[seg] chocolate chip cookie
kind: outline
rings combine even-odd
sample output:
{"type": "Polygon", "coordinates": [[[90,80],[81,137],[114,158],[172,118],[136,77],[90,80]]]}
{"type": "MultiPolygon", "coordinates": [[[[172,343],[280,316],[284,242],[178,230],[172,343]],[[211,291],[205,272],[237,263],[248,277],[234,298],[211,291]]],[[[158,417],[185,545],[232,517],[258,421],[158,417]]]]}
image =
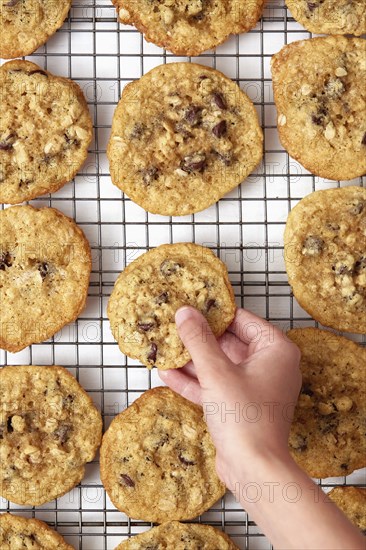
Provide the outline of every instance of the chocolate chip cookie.
{"type": "Polygon", "coordinates": [[[335,503],[347,516],[353,524],[366,533],[366,489],[352,486],[341,486],[333,489],[327,494],[335,503]]]}
{"type": "Polygon", "coordinates": [[[203,417],[202,408],[183,398],[167,387],[158,387],[146,392],[129,407],[116,417],[103,437],[100,455],[101,480],[113,504],[131,518],[160,523],[167,521],[192,519],[210,508],[225,492],[225,487],[218,477],[215,468],[215,448],[203,417]]]}
{"type": "Polygon", "coordinates": [[[234,550],[238,548],[230,539],[226,534],[210,526],[201,524],[184,524],[174,521],[163,524],[148,531],[133,537],[120,544],[115,550],[145,550],[150,549],[161,550],[165,549],[184,550],[234,550]]]}
{"type": "Polygon", "coordinates": [[[366,174],[366,41],[359,38],[348,38],[341,36],[331,36],[294,42],[286,46],[272,58],[272,70],[274,97],[278,114],[278,129],[281,142],[284,148],[309,171],[319,176],[334,180],[348,180],[366,174]]]}
{"type": "Polygon", "coordinates": [[[290,452],[295,460],[310,476],[322,478],[348,475],[356,469],[366,467],[366,389],[365,384],[366,350],[349,340],[331,332],[314,328],[289,330],[288,336],[300,349],[302,355],[300,366],[303,378],[303,384],[296,408],[289,439],[290,452]]]}
{"type": "Polygon", "coordinates": [[[338,35],[349,34],[353,34],[359,36],[366,33],[366,3],[362,0],[286,0],[286,3],[294,18],[309,31],[316,34],[334,34],[338,35]]]}
{"type": "Polygon", "coordinates": [[[163,215],[186,215],[202,210],[213,204],[243,181],[262,159],[263,137],[254,105],[235,83],[218,71],[193,63],[173,63],[157,67],[145,75],[141,79],[126,86],[113,118],[112,131],[107,151],[113,183],[147,211],[163,215]]]}
{"type": "Polygon", "coordinates": [[[214,48],[226,40],[230,34],[236,34],[246,32],[255,26],[262,14],[264,4],[264,0],[255,0],[249,2],[230,0],[112,0],[116,8],[119,19],[123,23],[135,25],[139,31],[143,33],[146,40],[171,51],[177,55],[196,56],[207,50],[214,48]]]}
{"type": "Polygon", "coordinates": [[[90,398],[76,380],[66,369],[56,366],[8,366],[0,370],[1,397],[0,442],[1,462],[0,460],[1,495],[12,502],[23,505],[39,505],[52,500],[66,493],[79,483],[84,476],[85,464],[93,459],[101,441],[102,429],[101,416],[90,398]]]}
{"type": "Polygon", "coordinates": [[[0,57],[6,59],[24,56],[31,54],[40,46],[44,44],[62,25],[69,11],[71,4],[71,0],[64,0],[55,2],[54,0],[43,0],[40,2],[37,0],[0,0],[0,30],[1,34],[0,57]]]}
{"type": "Polygon", "coordinates": [[[30,519],[10,514],[0,514],[0,544],[1,550],[73,550],[73,547],[66,543],[62,536],[55,531],[48,527],[46,523],[37,519],[30,519]]]}
{"type": "Polygon", "coordinates": [[[216,336],[220,336],[232,322],[236,309],[233,290],[229,281],[226,266],[207,248],[192,243],[178,243],[169,245],[162,245],[144,254],[134,261],[121,273],[116,282],[108,304],[107,313],[110,320],[112,333],[117,341],[121,351],[131,358],[137,359],[149,368],[155,366],[163,370],[182,367],[191,359],[179,337],[174,320],[176,311],[183,305],[190,305],[196,307],[205,315],[212,330],[216,336]]]}
{"type": "Polygon", "coordinates": [[[84,308],[87,296],[91,266],[91,254],[89,244],[80,228],[72,220],[54,208],[44,208],[38,209],[25,205],[10,207],[0,212],[0,301],[1,305],[0,348],[13,352],[17,352],[29,345],[47,340],[65,325],[75,320],[84,308]]]}
{"type": "Polygon", "coordinates": [[[18,60],[8,62],[0,68],[0,92],[2,99],[0,110],[0,202],[14,204],[30,200],[43,194],[55,192],[74,177],[86,159],[88,148],[92,138],[92,123],[87,104],[80,87],[71,80],[55,76],[31,62],[18,60]]]}
{"type": "Polygon", "coordinates": [[[355,186],[317,191],[302,199],[291,212],[287,221],[284,238],[285,242],[285,259],[287,274],[295,296],[302,307],[318,321],[323,324],[343,331],[361,333],[366,332],[366,189],[355,186]]]}

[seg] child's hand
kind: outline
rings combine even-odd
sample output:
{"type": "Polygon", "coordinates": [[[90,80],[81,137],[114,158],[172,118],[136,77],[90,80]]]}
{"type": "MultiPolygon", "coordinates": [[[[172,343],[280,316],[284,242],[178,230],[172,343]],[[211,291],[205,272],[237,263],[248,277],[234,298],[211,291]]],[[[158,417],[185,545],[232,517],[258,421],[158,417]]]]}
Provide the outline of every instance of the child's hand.
{"type": "Polygon", "coordinates": [[[208,426],[217,450],[217,472],[229,488],[234,489],[239,467],[242,475],[244,466],[248,463],[248,476],[255,460],[258,456],[283,458],[288,456],[288,436],[294,408],[301,385],[301,375],[299,367],[300,352],[296,346],[287,339],[279,329],[243,309],[238,310],[234,321],[218,343],[208,326],[206,319],[194,308],[184,306],[176,313],[176,321],[180,337],[191,355],[192,361],[182,369],[161,371],[160,376],[171,388],[186,398],[203,405],[208,426]]]}

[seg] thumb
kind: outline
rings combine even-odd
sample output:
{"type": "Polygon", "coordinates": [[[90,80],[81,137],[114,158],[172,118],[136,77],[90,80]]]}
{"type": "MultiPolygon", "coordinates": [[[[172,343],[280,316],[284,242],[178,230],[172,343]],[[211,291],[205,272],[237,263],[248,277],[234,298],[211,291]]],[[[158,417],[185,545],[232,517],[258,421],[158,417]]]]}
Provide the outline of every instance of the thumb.
{"type": "Polygon", "coordinates": [[[177,311],[175,317],[177,327],[180,338],[190,354],[195,367],[197,376],[200,382],[204,379],[205,383],[214,376],[217,378],[218,372],[229,365],[231,366],[231,362],[220,347],[205,317],[198,311],[192,307],[184,306],[177,311]]]}

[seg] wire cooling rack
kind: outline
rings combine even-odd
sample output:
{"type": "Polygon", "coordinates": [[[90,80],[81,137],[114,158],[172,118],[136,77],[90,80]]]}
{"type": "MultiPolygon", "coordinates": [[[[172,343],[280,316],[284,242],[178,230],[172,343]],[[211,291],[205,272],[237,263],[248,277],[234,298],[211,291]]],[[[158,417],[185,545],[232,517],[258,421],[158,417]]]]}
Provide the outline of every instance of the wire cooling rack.
{"type": "MultiPolygon", "coordinates": [[[[232,38],[216,50],[191,59],[179,58],[147,42],[134,28],[118,25],[111,1],[75,0],[66,23],[45,45],[29,58],[53,73],[71,78],[80,84],[88,101],[94,122],[95,134],[86,164],[77,177],[55,194],[32,201],[34,206],[53,206],[75,219],[90,241],[93,253],[93,267],[87,307],[75,324],[67,326],[49,341],[28,348],[17,354],[1,353],[2,364],[59,364],[67,367],[78,379],[102,412],[106,429],[113,417],[149,388],[160,384],[157,375],[121,354],[111,334],[106,316],[106,304],[116,278],[125,265],[151,247],[170,242],[191,241],[210,247],[227,264],[238,304],[247,308],[286,329],[295,326],[311,326],[315,324],[292,297],[284,268],[283,253],[283,232],[288,212],[304,196],[315,190],[345,185],[365,185],[362,179],[339,183],[312,176],[284,152],[278,140],[270,74],[270,59],[284,44],[312,36],[292,19],[281,2],[268,2],[263,17],[253,31],[232,38]],[[265,155],[262,163],[245,183],[205,211],[191,216],[169,218],[148,214],[122,194],[110,181],[106,150],[113,112],[124,86],[158,65],[179,60],[193,61],[216,68],[235,80],[254,102],[265,134],[265,155]]],[[[37,508],[22,507],[1,500],[1,509],[46,521],[79,550],[107,550],[115,548],[120,541],[149,528],[151,524],[132,520],[116,510],[107,497],[100,482],[98,459],[87,466],[85,477],[80,485],[62,498],[37,508]]],[[[225,530],[241,549],[269,549],[271,545],[230,494],[198,520],[225,530]]],[[[333,485],[346,483],[365,484],[364,473],[359,471],[348,477],[322,480],[321,484],[326,490],[333,485]]],[[[353,337],[364,345],[365,337],[353,337]]]]}

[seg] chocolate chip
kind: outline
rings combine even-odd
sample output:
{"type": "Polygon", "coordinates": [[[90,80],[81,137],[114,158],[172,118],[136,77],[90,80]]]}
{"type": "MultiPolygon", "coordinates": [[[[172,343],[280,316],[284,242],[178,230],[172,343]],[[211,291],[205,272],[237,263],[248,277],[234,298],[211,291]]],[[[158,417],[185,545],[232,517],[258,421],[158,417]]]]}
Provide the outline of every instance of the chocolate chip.
{"type": "Polygon", "coordinates": [[[308,385],[304,385],[301,390],[301,393],[305,395],[310,396],[310,397],[314,395],[314,393],[308,385]]]}
{"type": "Polygon", "coordinates": [[[195,21],[202,21],[206,16],[206,15],[204,11],[205,10],[201,10],[201,11],[194,15],[190,17],[190,20],[195,21]]]}
{"type": "Polygon", "coordinates": [[[366,146],[366,132],[365,132],[361,141],[361,144],[366,146]]]}
{"type": "Polygon", "coordinates": [[[312,116],[312,122],[317,125],[324,125],[325,121],[325,119],[328,113],[327,109],[323,106],[321,106],[314,115],[313,113],[312,116]]]}
{"type": "Polygon", "coordinates": [[[180,264],[168,259],[162,262],[160,266],[160,272],[165,276],[170,276],[174,274],[181,268],[180,264]]]}
{"type": "Polygon", "coordinates": [[[355,264],[355,269],[356,273],[360,273],[362,269],[363,270],[366,269],[366,257],[362,257],[361,259],[356,261],[355,264]]]}
{"type": "Polygon", "coordinates": [[[49,273],[50,271],[49,264],[45,262],[43,262],[38,266],[38,270],[42,279],[43,281],[49,273]]]}
{"type": "Polygon", "coordinates": [[[208,299],[205,304],[205,310],[207,314],[212,308],[217,306],[217,303],[215,299],[208,299]]]}
{"type": "Polygon", "coordinates": [[[147,359],[150,362],[155,363],[157,357],[157,353],[158,349],[157,345],[153,342],[152,344],[151,342],[150,350],[148,354],[147,359]]]}
{"type": "Polygon", "coordinates": [[[138,327],[141,331],[146,332],[150,331],[153,327],[154,329],[155,324],[154,322],[142,323],[144,322],[139,322],[138,325],[138,327]]]}
{"type": "Polygon", "coordinates": [[[205,75],[200,75],[199,78],[200,80],[204,80],[209,78],[205,75]]]}
{"type": "Polygon", "coordinates": [[[7,420],[7,431],[8,433],[12,433],[14,430],[12,424],[12,420],[13,416],[9,416],[7,420]]]}
{"type": "Polygon", "coordinates": [[[146,185],[149,185],[158,178],[158,169],[153,166],[140,171],[142,172],[141,173],[143,181],[146,185]]]}
{"type": "Polygon", "coordinates": [[[206,158],[204,154],[200,153],[194,153],[196,154],[189,155],[184,158],[181,163],[181,169],[189,173],[198,172],[202,172],[206,165],[206,158]]]}
{"type": "Polygon", "coordinates": [[[169,296],[168,292],[164,292],[160,294],[155,300],[158,305],[162,305],[162,304],[170,302],[169,301],[169,296]]]}
{"type": "Polygon", "coordinates": [[[74,396],[70,394],[63,398],[63,406],[65,407],[69,407],[73,404],[74,400],[74,396]]]}
{"type": "Polygon", "coordinates": [[[36,74],[40,74],[44,76],[48,77],[48,74],[44,71],[40,69],[36,69],[38,70],[34,70],[28,73],[29,76],[36,74]]]}
{"type": "Polygon", "coordinates": [[[348,468],[348,464],[346,463],[342,463],[340,466],[342,469],[347,470],[348,468]]]}
{"type": "Polygon", "coordinates": [[[3,5],[6,7],[12,7],[16,6],[19,2],[21,0],[8,0],[10,1],[3,5]]]}
{"type": "Polygon", "coordinates": [[[128,474],[120,474],[121,481],[119,482],[122,484],[126,486],[127,487],[133,488],[135,487],[135,483],[128,474]]]}
{"type": "Polygon", "coordinates": [[[217,138],[221,138],[222,137],[226,134],[227,130],[227,124],[225,120],[223,120],[213,127],[212,132],[217,138]]]}
{"type": "Polygon", "coordinates": [[[308,255],[316,255],[320,254],[323,249],[324,245],[324,241],[319,237],[313,235],[306,238],[303,244],[303,254],[308,255]]]}
{"type": "Polygon", "coordinates": [[[225,110],[227,108],[225,100],[222,94],[218,92],[217,92],[213,94],[212,98],[217,107],[221,110],[225,110]]]}
{"type": "Polygon", "coordinates": [[[310,12],[314,11],[318,6],[319,5],[313,2],[307,2],[307,5],[310,12]]]}
{"type": "Polygon", "coordinates": [[[10,133],[6,138],[1,141],[0,142],[0,150],[8,151],[12,149],[14,144],[17,137],[18,136],[14,133],[10,133]]]}
{"type": "Polygon", "coordinates": [[[6,271],[6,268],[12,267],[13,259],[10,253],[8,252],[4,252],[0,254],[0,270],[6,271]]]}
{"type": "Polygon", "coordinates": [[[349,209],[349,213],[352,215],[358,215],[363,211],[365,203],[361,201],[358,202],[358,203],[354,205],[349,209]]]}
{"type": "Polygon", "coordinates": [[[54,431],[53,434],[56,439],[58,439],[59,443],[62,445],[68,441],[70,434],[71,428],[72,427],[66,424],[61,424],[58,429],[54,431]]]}
{"type": "Polygon", "coordinates": [[[196,105],[191,105],[186,111],[184,116],[186,121],[192,126],[194,126],[198,125],[201,121],[202,108],[196,105]]]}
{"type": "Polygon", "coordinates": [[[135,139],[140,139],[144,133],[146,128],[146,127],[144,124],[140,123],[135,123],[130,135],[130,138],[135,139]]]}
{"type": "Polygon", "coordinates": [[[196,462],[185,459],[185,457],[181,455],[179,455],[178,459],[179,457],[180,462],[186,466],[192,466],[196,464],[194,463],[196,462]]]}

